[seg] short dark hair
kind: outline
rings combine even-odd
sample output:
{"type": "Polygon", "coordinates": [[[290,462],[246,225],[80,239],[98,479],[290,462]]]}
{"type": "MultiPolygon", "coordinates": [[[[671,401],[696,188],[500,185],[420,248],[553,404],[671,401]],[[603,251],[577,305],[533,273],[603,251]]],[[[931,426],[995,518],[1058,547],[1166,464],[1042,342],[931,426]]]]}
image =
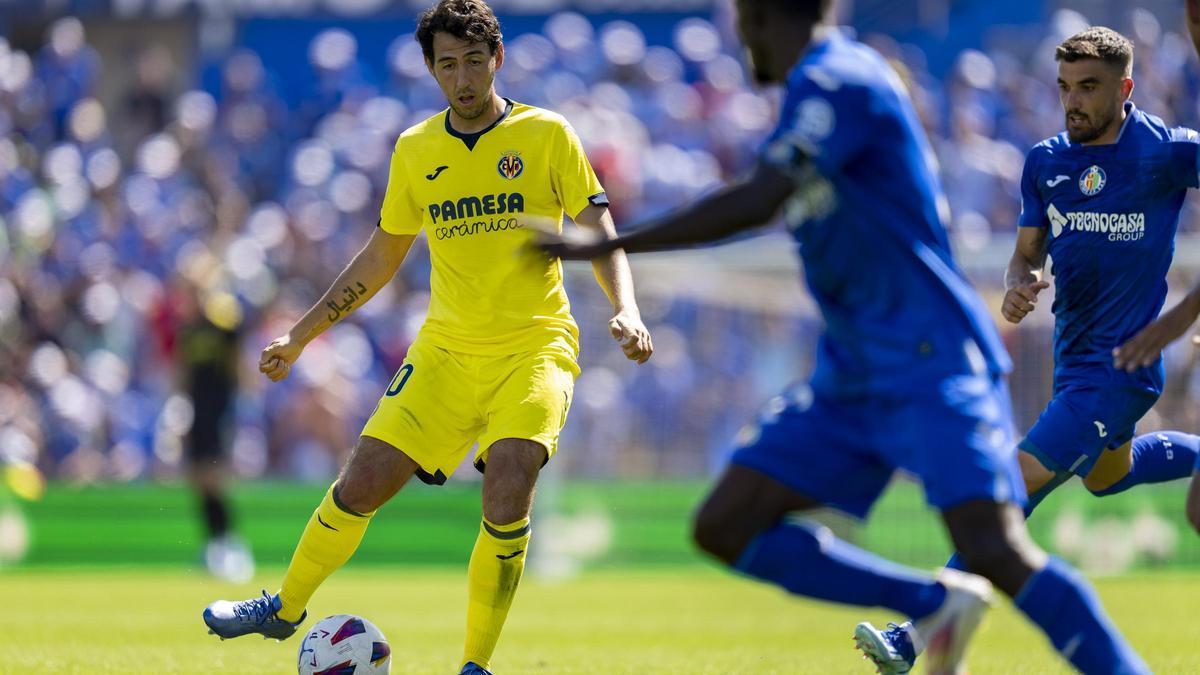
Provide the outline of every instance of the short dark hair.
{"type": "Polygon", "coordinates": [[[435,33],[445,32],[461,40],[486,43],[491,53],[495,53],[503,38],[499,22],[492,10],[484,0],[440,0],[438,4],[424,11],[418,18],[418,24],[415,36],[421,46],[425,59],[433,61],[433,42],[435,33]]]}
{"type": "Polygon", "coordinates": [[[1123,74],[1128,77],[1132,73],[1133,53],[1133,44],[1126,37],[1108,27],[1099,26],[1089,28],[1066,39],[1056,49],[1055,55],[1056,61],[1074,62],[1083,59],[1096,59],[1120,68],[1123,74]]]}

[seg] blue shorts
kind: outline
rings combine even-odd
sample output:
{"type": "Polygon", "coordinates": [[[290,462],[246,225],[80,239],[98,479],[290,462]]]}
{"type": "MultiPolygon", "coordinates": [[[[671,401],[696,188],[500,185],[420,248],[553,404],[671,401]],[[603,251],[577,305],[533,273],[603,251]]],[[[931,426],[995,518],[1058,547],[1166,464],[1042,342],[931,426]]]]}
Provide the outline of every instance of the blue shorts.
{"type": "Polygon", "coordinates": [[[906,392],[904,397],[870,397],[852,400],[826,399],[805,388],[771,402],[761,425],[732,456],[731,462],[760,472],[821,503],[863,519],[898,468],[922,479],[928,503],[942,511],[971,500],[1024,503],[1025,493],[1016,458],[1008,389],[1001,378],[967,375],[950,378],[921,391],[906,392]]]}
{"type": "Polygon", "coordinates": [[[1158,388],[1107,368],[1096,368],[1080,374],[1067,373],[1056,377],[1054,396],[1020,445],[1021,449],[1033,455],[1048,469],[1086,476],[1105,449],[1119,448],[1134,437],[1136,423],[1152,408],[1159,396],[1158,388]]]}

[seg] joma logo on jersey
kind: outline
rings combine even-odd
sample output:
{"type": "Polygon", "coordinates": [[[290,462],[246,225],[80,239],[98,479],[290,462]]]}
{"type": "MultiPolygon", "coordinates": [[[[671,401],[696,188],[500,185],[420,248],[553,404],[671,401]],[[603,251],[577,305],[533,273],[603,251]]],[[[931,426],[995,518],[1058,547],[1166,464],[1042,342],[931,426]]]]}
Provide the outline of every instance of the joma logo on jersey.
{"type": "Polygon", "coordinates": [[[1047,216],[1051,224],[1053,237],[1058,237],[1067,232],[1083,232],[1104,234],[1110,242],[1127,242],[1141,240],[1145,235],[1145,213],[1109,213],[1087,212],[1070,212],[1063,214],[1051,203],[1047,209],[1047,216]]]}
{"type": "Polygon", "coordinates": [[[451,220],[459,220],[486,215],[496,215],[508,213],[524,213],[524,198],[522,193],[501,193],[494,195],[486,195],[482,197],[472,196],[462,197],[456,201],[450,200],[431,204],[427,207],[433,223],[443,222],[451,220]]]}
{"type": "Polygon", "coordinates": [[[498,173],[504,178],[509,180],[517,178],[523,171],[524,167],[524,163],[517,151],[508,151],[503,153],[497,164],[498,173]]]}

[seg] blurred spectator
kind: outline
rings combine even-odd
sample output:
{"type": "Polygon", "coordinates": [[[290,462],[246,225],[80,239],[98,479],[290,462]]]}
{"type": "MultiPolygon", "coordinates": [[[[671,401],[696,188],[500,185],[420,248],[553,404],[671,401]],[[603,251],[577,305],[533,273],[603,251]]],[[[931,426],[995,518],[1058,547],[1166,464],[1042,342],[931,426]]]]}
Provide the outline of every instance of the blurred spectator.
{"type": "Polygon", "coordinates": [[[169,119],[171,100],[171,77],[175,67],[170,54],[164,46],[156,45],[139,52],[134,69],[134,83],[124,99],[120,130],[123,136],[122,149],[127,151],[143,138],[163,131],[169,119]]]}
{"type": "Polygon", "coordinates": [[[78,100],[94,94],[99,79],[100,64],[98,55],[85,41],[84,27],[77,18],[69,17],[57,21],[48,29],[47,43],[39,53],[36,66],[36,78],[45,88],[46,106],[52,116],[55,136],[62,137],[66,115],[78,100]]]}
{"type": "Polygon", "coordinates": [[[242,584],[253,576],[254,564],[247,544],[234,533],[232,512],[226,492],[229,472],[229,454],[235,422],[234,407],[238,387],[239,345],[243,320],[241,307],[235,296],[220,290],[204,290],[205,272],[194,268],[188,272],[199,277],[196,284],[189,279],[178,278],[164,298],[168,324],[166,351],[173,353],[182,377],[182,390],[191,402],[191,419],[185,438],[186,472],[197,497],[206,537],[204,560],[209,572],[218,578],[242,584]]]}

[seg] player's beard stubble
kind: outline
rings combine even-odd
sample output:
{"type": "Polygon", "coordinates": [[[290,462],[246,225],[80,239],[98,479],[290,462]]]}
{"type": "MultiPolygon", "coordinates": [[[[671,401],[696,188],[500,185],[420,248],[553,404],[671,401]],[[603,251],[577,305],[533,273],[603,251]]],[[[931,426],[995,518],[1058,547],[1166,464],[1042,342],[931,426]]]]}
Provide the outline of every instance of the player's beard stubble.
{"type": "Polygon", "coordinates": [[[1071,110],[1066,112],[1064,119],[1069,139],[1072,143],[1087,143],[1095,140],[1105,134],[1113,123],[1116,117],[1115,113],[1093,122],[1093,116],[1078,110],[1071,110]],[[1072,125],[1072,116],[1084,118],[1073,129],[1072,125]]]}

